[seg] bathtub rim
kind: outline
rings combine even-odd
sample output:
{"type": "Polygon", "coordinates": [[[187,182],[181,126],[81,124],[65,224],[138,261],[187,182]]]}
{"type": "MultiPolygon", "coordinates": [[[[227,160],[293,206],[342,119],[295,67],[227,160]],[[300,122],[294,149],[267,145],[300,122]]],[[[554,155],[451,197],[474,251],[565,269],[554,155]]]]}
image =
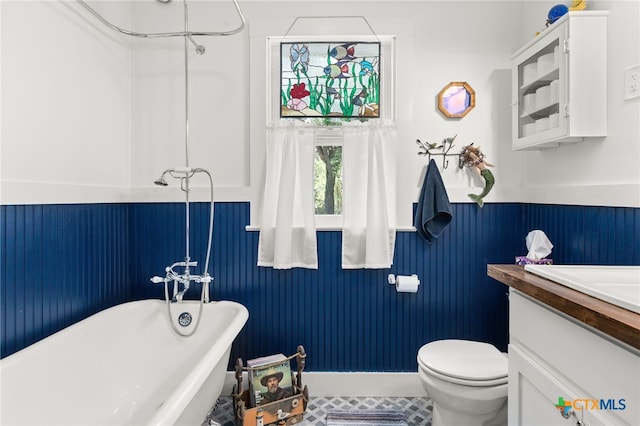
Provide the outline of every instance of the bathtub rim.
{"type": "MultiPolygon", "coordinates": [[[[69,333],[82,322],[91,318],[99,316],[106,315],[108,310],[115,309],[123,309],[127,306],[139,303],[162,303],[163,305],[166,303],[163,299],[150,298],[128,301],[115,304],[88,315],[79,320],[60,329],[0,359],[0,367],[11,364],[15,359],[19,359],[14,355],[23,354],[27,351],[37,350],[42,345],[57,335],[69,333]]],[[[209,301],[206,305],[229,304],[238,305],[245,309],[243,315],[246,315],[243,324],[245,324],[249,316],[247,308],[239,302],[225,300],[209,301]]],[[[200,301],[186,300],[182,303],[198,303],[200,301]]]]}

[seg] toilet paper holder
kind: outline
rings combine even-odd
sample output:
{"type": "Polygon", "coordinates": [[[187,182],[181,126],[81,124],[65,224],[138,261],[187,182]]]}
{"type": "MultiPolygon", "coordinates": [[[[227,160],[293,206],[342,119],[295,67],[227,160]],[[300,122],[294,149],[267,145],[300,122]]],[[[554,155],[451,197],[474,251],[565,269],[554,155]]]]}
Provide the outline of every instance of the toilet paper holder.
{"type": "Polygon", "coordinates": [[[409,276],[403,275],[398,275],[390,274],[387,276],[387,280],[390,284],[395,286],[398,293],[417,293],[420,286],[420,280],[416,274],[410,275],[409,276]]]}
{"type": "MultiPolygon", "coordinates": [[[[397,279],[395,274],[388,274],[388,284],[393,285],[394,285],[397,283],[397,279]]],[[[413,274],[409,276],[411,277],[415,277],[416,279],[418,278],[417,274],[413,274]]],[[[398,275],[399,278],[402,275],[398,275]]]]}

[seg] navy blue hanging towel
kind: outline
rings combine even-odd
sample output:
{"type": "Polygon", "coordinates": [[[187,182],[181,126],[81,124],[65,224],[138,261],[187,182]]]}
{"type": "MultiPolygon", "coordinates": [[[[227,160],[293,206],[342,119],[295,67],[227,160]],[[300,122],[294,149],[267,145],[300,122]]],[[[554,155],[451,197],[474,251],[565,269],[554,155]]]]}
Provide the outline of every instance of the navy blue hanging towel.
{"type": "Polygon", "coordinates": [[[419,198],[414,220],[414,225],[419,235],[430,243],[439,236],[444,229],[452,220],[452,211],[448,196],[441,176],[435,161],[431,158],[426,172],[419,198]]]}

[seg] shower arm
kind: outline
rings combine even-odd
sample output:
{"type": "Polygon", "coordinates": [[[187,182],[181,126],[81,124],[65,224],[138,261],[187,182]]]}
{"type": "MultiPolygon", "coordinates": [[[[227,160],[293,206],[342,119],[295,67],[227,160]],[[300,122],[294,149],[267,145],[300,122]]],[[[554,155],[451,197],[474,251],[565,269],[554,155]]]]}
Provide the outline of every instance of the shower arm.
{"type": "Polygon", "coordinates": [[[240,26],[235,29],[227,31],[215,32],[191,31],[177,32],[151,33],[141,33],[128,30],[119,27],[111,23],[91,7],[87,3],[85,0],[75,0],[89,11],[93,15],[104,24],[110,28],[123,34],[130,36],[145,38],[179,37],[185,37],[195,44],[192,38],[194,36],[228,36],[236,34],[243,30],[246,24],[245,18],[241,10],[237,0],[232,0],[236,10],[240,18],[241,22],[240,26]]]}

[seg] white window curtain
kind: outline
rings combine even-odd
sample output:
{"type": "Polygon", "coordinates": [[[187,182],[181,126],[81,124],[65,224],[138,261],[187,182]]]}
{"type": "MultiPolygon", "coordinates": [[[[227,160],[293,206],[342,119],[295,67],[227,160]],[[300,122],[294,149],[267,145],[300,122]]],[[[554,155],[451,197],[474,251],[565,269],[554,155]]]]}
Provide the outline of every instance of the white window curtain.
{"type": "Polygon", "coordinates": [[[258,251],[258,266],[266,266],[278,269],[289,269],[295,267],[318,269],[316,233],[314,218],[313,184],[314,134],[313,129],[292,122],[268,128],[266,156],[266,177],[263,198],[258,251]]]}
{"type": "Polygon", "coordinates": [[[371,268],[389,268],[393,261],[396,232],[396,154],[397,136],[394,124],[378,123],[370,123],[343,126],[344,137],[343,146],[343,185],[344,191],[343,206],[342,269],[371,268]]]}

